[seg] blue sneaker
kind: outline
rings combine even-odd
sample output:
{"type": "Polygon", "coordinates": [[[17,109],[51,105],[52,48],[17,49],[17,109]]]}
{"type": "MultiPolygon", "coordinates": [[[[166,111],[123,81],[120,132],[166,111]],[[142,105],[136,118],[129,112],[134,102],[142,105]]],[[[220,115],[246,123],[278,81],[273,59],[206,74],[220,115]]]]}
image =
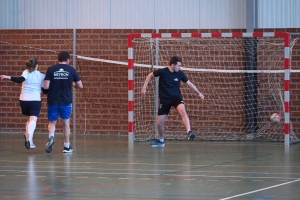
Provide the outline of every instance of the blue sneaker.
{"type": "Polygon", "coordinates": [[[188,138],[186,138],[190,141],[193,141],[196,136],[193,132],[194,131],[189,131],[188,134],[188,138]]]}
{"type": "Polygon", "coordinates": [[[165,146],[165,142],[161,142],[159,139],[155,139],[154,141],[149,144],[152,146],[163,146],[161,147],[165,146]]]}

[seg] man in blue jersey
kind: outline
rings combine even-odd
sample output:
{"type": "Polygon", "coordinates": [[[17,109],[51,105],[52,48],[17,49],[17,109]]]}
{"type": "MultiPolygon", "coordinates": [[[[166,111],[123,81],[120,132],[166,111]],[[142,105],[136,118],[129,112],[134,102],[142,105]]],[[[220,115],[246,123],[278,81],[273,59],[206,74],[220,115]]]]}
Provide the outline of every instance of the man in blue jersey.
{"type": "Polygon", "coordinates": [[[146,93],[147,85],[153,77],[159,77],[159,107],[158,114],[157,125],[159,136],[159,138],[152,142],[151,141],[151,146],[165,146],[164,137],[164,124],[171,108],[173,106],[175,107],[181,116],[185,127],[187,132],[187,136],[188,140],[192,140],[197,136],[193,132],[190,127],[190,123],[181,93],[180,88],[180,82],[182,81],[188,85],[192,90],[196,92],[201,99],[204,99],[204,96],[197,88],[193,83],[189,81],[185,74],[180,70],[182,60],[179,56],[175,56],[170,59],[168,68],[159,69],[153,72],[149,73],[144,82],[141,92],[144,96],[146,93]]]}
{"type": "Polygon", "coordinates": [[[58,59],[59,63],[48,68],[46,74],[43,87],[43,92],[49,94],[47,95],[48,117],[49,123],[48,127],[49,133],[49,139],[45,149],[48,154],[52,151],[52,147],[55,142],[54,131],[55,133],[56,125],[59,115],[62,119],[63,125],[64,145],[63,153],[69,153],[74,151],[70,145],[70,120],[72,109],[72,85],[76,88],[83,88],[82,82],[77,72],[74,68],[69,65],[70,61],[70,54],[65,51],[58,53],[58,59]]]}

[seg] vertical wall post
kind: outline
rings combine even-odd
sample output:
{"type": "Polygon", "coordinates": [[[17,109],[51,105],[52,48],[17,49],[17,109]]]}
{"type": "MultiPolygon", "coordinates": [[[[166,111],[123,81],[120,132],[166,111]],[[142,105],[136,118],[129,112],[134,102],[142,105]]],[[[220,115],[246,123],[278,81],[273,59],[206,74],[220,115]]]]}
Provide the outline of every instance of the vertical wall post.
{"type": "MultiPolygon", "coordinates": [[[[73,117],[73,140],[76,141],[76,90],[73,86],[72,91],[73,89],[73,94],[72,109],[73,115],[72,113],[73,117]]],[[[73,68],[76,69],[76,29],[73,29],[73,68]]]]}

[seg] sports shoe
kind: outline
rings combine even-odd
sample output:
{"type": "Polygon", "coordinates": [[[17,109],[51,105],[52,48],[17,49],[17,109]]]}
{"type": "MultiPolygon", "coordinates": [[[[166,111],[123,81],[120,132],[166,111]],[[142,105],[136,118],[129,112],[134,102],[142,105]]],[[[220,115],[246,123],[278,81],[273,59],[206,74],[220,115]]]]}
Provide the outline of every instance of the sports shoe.
{"type": "Polygon", "coordinates": [[[46,145],[45,151],[48,153],[50,153],[52,151],[52,147],[55,142],[55,139],[52,135],[49,139],[47,144],[46,145]]]}
{"type": "Polygon", "coordinates": [[[32,143],[30,143],[30,149],[33,149],[37,147],[32,143]]]}
{"type": "Polygon", "coordinates": [[[64,148],[63,153],[69,153],[73,152],[73,150],[71,146],[69,148],[65,147],[64,148]]]}
{"type": "Polygon", "coordinates": [[[193,141],[196,136],[193,132],[194,131],[189,131],[188,134],[188,138],[186,138],[190,141],[193,141]]]}
{"type": "Polygon", "coordinates": [[[29,137],[28,133],[25,132],[24,134],[25,144],[26,149],[29,149],[30,148],[30,144],[29,137]]]}
{"type": "Polygon", "coordinates": [[[161,142],[159,139],[155,139],[154,141],[149,144],[152,146],[165,146],[165,142],[161,142]]]}

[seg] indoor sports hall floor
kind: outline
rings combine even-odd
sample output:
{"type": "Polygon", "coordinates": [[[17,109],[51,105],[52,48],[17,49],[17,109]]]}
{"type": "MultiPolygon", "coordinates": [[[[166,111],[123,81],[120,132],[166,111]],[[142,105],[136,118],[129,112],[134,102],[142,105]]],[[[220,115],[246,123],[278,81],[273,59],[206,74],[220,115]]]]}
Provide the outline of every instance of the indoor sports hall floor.
{"type": "Polygon", "coordinates": [[[107,199],[112,200],[120,199],[141,200],[182,200],[187,199],[191,200],[244,199],[266,200],[273,199],[295,200],[300,198],[300,144],[293,145],[288,149],[284,148],[284,143],[266,142],[244,142],[178,141],[166,141],[166,147],[150,147],[149,142],[142,142],[129,145],[125,136],[79,135],[73,136],[71,143],[74,149],[74,153],[62,154],[63,140],[61,135],[56,134],[56,141],[53,151],[49,154],[45,153],[44,149],[48,136],[44,134],[35,134],[35,141],[36,149],[25,150],[22,134],[6,134],[0,133],[0,199],[45,200],[53,199],[58,200],[70,199],[75,200],[107,199]]]}

